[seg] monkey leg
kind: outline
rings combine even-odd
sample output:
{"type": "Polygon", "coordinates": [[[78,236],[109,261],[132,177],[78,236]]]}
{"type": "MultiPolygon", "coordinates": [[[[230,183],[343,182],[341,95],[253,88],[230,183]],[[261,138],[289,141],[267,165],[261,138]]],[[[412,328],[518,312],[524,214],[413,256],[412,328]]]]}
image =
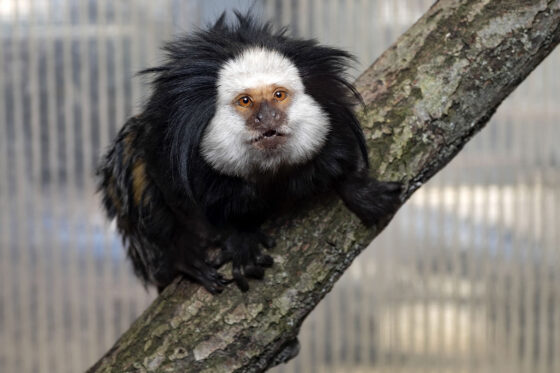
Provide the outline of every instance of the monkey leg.
{"type": "Polygon", "coordinates": [[[400,197],[403,188],[403,184],[398,182],[381,182],[367,176],[365,173],[361,174],[357,173],[346,178],[336,186],[336,190],[347,207],[360,218],[364,225],[371,226],[393,213],[394,213],[400,204],[400,197]]]}

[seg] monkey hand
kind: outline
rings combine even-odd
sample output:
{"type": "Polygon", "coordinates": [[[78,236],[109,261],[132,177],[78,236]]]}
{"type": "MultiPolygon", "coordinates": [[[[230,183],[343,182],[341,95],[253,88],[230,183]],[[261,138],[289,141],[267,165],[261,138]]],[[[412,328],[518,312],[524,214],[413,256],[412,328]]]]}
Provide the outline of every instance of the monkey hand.
{"type": "MultiPolygon", "coordinates": [[[[232,281],[225,278],[214,268],[198,258],[194,257],[186,257],[183,255],[180,257],[176,257],[174,261],[174,266],[176,271],[184,276],[193,280],[201,284],[208,291],[212,294],[217,294],[222,292],[225,286],[232,281]]],[[[158,288],[160,292],[164,288],[158,288]]]]}
{"type": "Polygon", "coordinates": [[[235,281],[239,288],[243,291],[247,291],[249,287],[246,277],[253,278],[262,279],[264,275],[264,269],[273,266],[273,259],[268,255],[262,253],[260,246],[261,245],[268,249],[275,246],[275,241],[258,230],[255,232],[241,232],[235,231],[224,240],[221,250],[217,257],[211,264],[215,267],[219,267],[224,264],[231,261],[233,266],[232,274],[235,281]]]}
{"type": "Polygon", "coordinates": [[[365,176],[363,177],[350,177],[338,186],[338,192],[344,202],[349,209],[360,218],[364,225],[371,226],[395,212],[401,203],[401,196],[403,189],[403,184],[398,182],[382,182],[365,176]]]}

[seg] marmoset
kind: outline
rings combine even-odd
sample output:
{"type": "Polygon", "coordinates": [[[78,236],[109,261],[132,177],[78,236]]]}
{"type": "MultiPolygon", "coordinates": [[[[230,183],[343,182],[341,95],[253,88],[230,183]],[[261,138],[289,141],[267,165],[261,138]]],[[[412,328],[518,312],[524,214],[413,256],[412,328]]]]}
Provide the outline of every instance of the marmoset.
{"type": "Polygon", "coordinates": [[[399,204],[401,184],[397,182],[380,182],[369,177],[366,141],[353,109],[360,99],[345,72],[353,58],[345,51],[320,45],[315,41],[287,37],[284,29],[274,30],[270,23],[259,22],[251,15],[236,14],[236,21],[228,24],[224,14],[210,27],[165,44],[166,60],[161,66],[143,70],[142,74],[152,74],[152,92],[141,113],[126,122],[104,157],[98,170],[100,191],[108,217],[115,219],[136,274],[147,284],[154,284],[160,291],[179,275],[200,283],[211,293],[218,293],[233,279],[242,291],[248,290],[248,278],[261,279],[274,260],[262,250],[274,246],[274,240],[261,232],[260,225],[287,206],[296,206],[313,196],[336,192],[350,210],[368,226],[394,212],[399,204]],[[217,267],[232,261],[232,279],[218,273],[217,267]],[[214,247],[219,247],[218,255],[211,259],[207,252],[214,247]]]}

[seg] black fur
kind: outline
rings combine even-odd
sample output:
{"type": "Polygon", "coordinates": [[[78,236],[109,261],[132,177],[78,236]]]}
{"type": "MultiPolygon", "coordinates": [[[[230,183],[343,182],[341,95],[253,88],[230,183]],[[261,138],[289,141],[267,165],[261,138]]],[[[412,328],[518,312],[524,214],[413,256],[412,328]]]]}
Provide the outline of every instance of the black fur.
{"type": "Polygon", "coordinates": [[[119,230],[124,238],[136,272],[145,282],[155,284],[160,290],[179,274],[201,283],[211,292],[220,292],[227,281],[214,268],[228,261],[233,261],[233,277],[242,290],[248,290],[247,277],[262,278],[265,267],[272,265],[272,259],[261,251],[260,246],[271,247],[274,243],[259,231],[260,224],[287,203],[293,204],[318,194],[336,190],[349,208],[367,224],[372,224],[395,210],[401,184],[378,182],[367,177],[368,160],[365,139],[352,109],[360,97],[345,77],[345,70],[352,57],[347,52],[318,45],[315,41],[287,38],[283,31],[273,32],[270,24],[260,24],[251,17],[237,14],[237,24],[227,25],[224,14],[211,28],[166,44],[167,62],[161,66],[143,71],[154,75],[152,95],[141,114],[129,120],[122,129],[99,169],[100,186],[108,216],[116,217],[119,230]],[[220,174],[203,160],[198,147],[205,129],[215,113],[218,73],[223,64],[253,45],[277,51],[289,58],[298,68],[307,93],[317,101],[330,118],[331,129],[326,142],[315,158],[304,164],[279,171],[273,175],[255,175],[250,181],[220,174]],[[212,262],[208,257],[208,249],[218,245],[222,250],[212,262]]]}

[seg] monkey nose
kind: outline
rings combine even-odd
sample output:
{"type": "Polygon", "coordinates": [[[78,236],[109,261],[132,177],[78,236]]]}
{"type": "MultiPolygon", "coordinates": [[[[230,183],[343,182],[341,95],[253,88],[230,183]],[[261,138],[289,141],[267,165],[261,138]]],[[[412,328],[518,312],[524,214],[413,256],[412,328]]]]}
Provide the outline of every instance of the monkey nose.
{"type": "Polygon", "coordinates": [[[261,121],[262,121],[263,117],[263,116],[262,112],[258,112],[255,118],[255,122],[257,122],[257,123],[261,121]]]}

